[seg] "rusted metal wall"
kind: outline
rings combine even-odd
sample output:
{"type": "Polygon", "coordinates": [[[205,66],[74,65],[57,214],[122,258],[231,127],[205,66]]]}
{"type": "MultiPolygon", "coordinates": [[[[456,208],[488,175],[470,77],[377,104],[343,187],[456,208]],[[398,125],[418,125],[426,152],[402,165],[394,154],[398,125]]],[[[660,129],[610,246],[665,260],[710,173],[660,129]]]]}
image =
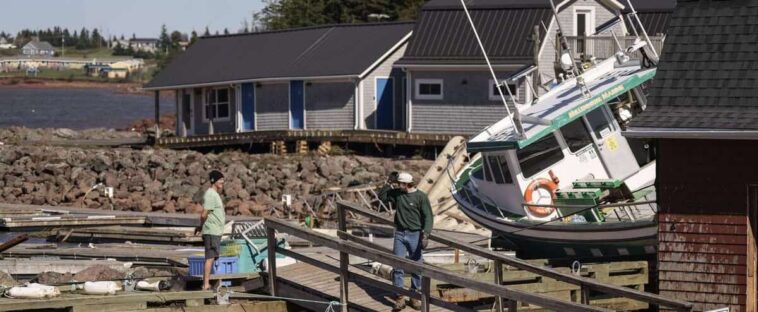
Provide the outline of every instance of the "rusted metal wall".
{"type": "Polygon", "coordinates": [[[660,205],[659,224],[659,250],[658,254],[659,288],[661,294],[695,303],[697,310],[710,309],[727,306],[733,311],[745,311],[746,296],[754,294],[747,294],[746,277],[748,184],[758,184],[758,144],[753,141],[665,140],[660,140],[658,153],[658,197],[660,205]]]}

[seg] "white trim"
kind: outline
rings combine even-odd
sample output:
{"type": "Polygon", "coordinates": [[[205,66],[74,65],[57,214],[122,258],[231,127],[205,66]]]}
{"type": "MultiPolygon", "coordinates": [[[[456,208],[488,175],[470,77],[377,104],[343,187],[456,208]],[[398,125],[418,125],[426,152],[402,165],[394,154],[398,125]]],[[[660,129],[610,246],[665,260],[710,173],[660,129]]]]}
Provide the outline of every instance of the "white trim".
{"type": "MultiPolygon", "coordinates": [[[[391,67],[395,68],[414,69],[439,70],[447,70],[458,69],[462,70],[481,69],[488,69],[487,65],[477,65],[435,64],[395,64],[391,67]]],[[[491,67],[501,69],[519,69],[524,67],[524,65],[532,63],[532,60],[526,60],[520,64],[493,64],[491,67]]]]}
{"type": "Polygon", "coordinates": [[[236,119],[236,132],[239,133],[243,131],[244,123],[242,111],[243,102],[242,99],[242,89],[241,84],[237,84],[236,86],[235,84],[235,92],[236,119]]]}
{"type": "Polygon", "coordinates": [[[444,84],[443,79],[415,79],[414,82],[414,98],[421,100],[444,100],[444,84]],[[421,84],[440,84],[440,94],[438,95],[431,94],[423,95],[419,93],[419,88],[421,84]]]}
{"type": "MultiPolygon", "coordinates": [[[[492,78],[487,81],[489,82],[488,93],[488,97],[490,101],[501,101],[501,99],[499,93],[493,95],[495,82],[492,78]]],[[[508,83],[509,79],[504,79],[500,82],[505,82],[509,85],[514,85],[516,91],[513,95],[516,101],[517,102],[518,102],[520,94],[520,89],[519,84],[518,82],[508,83]]],[[[507,92],[502,93],[507,96],[506,100],[509,100],[507,92]]],[[[514,105],[518,103],[513,103],[514,105]]]]}
{"type": "Polygon", "coordinates": [[[716,129],[674,128],[658,128],[636,127],[632,127],[627,130],[621,132],[623,136],[631,138],[654,138],[659,139],[663,138],[678,139],[706,139],[729,140],[758,140],[758,130],[730,130],[716,129]]]}
{"type": "Polygon", "coordinates": [[[356,80],[352,83],[354,83],[354,97],[353,101],[354,107],[353,106],[354,112],[354,129],[357,130],[359,129],[360,118],[359,117],[359,107],[360,85],[360,80],[356,80]]]}
{"type": "Polygon", "coordinates": [[[394,77],[390,76],[374,76],[374,101],[375,105],[374,112],[375,112],[374,117],[374,129],[379,129],[378,124],[378,107],[379,103],[378,98],[378,90],[377,85],[378,79],[386,79],[392,82],[392,109],[393,113],[392,120],[393,124],[392,125],[392,129],[388,130],[394,130],[394,113],[395,95],[396,97],[394,82],[394,77]]]}
{"type": "MultiPolygon", "coordinates": [[[[212,122],[228,122],[232,121],[231,117],[232,113],[231,92],[229,92],[232,87],[230,86],[220,86],[216,87],[208,88],[203,88],[202,108],[202,117],[203,123],[208,123],[211,121],[207,117],[206,106],[210,104],[207,103],[208,97],[206,96],[207,90],[218,90],[227,89],[227,102],[214,103],[215,110],[216,115],[218,115],[218,105],[226,103],[228,107],[227,116],[223,118],[214,118],[212,122]]],[[[216,93],[218,98],[218,93],[216,93]]]]}
{"type": "Polygon", "coordinates": [[[409,134],[412,130],[412,91],[411,93],[412,87],[412,74],[410,70],[406,70],[406,88],[405,92],[406,96],[406,112],[405,116],[406,120],[406,130],[409,134]]]}
{"type": "Polygon", "coordinates": [[[258,130],[258,116],[257,112],[258,102],[258,88],[259,90],[257,83],[252,83],[253,93],[253,126],[251,130],[252,131],[258,130]]]}
{"type": "Polygon", "coordinates": [[[356,75],[337,75],[335,76],[324,76],[302,77],[277,77],[269,78],[247,79],[234,80],[217,82],[172,85],[159,87],[153,87],[141,88],[145,91],[164,90],[170,90],[182,88],[207,87],[219,85],[240,83],[253,82],[285,82],[295,80],[349,80],[359,77],[356,75]]]}
{"type": "Polygon", "coordinates": [[[308,129],[307,124],[307,104],[306,100],[307,96],[307,87],[308,81],[304,80],[302,82],[302,107],[303,111],[302,118],[302,125],[303,125],[302,129],[304,130],[308,129]]]}
{"type": "Polygon", "coordinates": [[[196,130],[195,122],[196,124],[195,117],[196,112],[195,101],[195,93],[193,88],[185,89],[185,90],[189,90],[190,98],[190,119],[191,131],[188,131],[187,135],[190,135],[190,132],[193,136],[196,130]]]}
{"type": "Polygon", "coordinates": [[[366,129],[365,118],[364,113],[365,99],[364,80],[360,80],[359,86],[360,92],[359,96],[360,100],[359,113],[359,129],[366,129]]]}
{"type": "Polygon", "coordinates": [[[288,93],[287,91],[288,97],[288,126],[287,128],[291,130],[292,128],[292,116],[291,97],[291,91],[292,81],[289,81],[288,84],[288,93]]]}
{"type": "Polygon", "coordinates": [[[577,32],[577,11],[589,11],[590,15],[586,20],[587,25],[585,26],[587,33],[591,35],[594,33],[595,25],[596,11],[594,6],[574,6],[572,14],[572,32],[573,36],[580,36],[577,32]]]}
{"type": "Polygon", "coordinates": [[[411,36],[413,32],[411,31],[405,36],[397,43],[393,46],[378,59],[359,75],[358,78],[362,79],[364,78],[383,62],[393,54],[407,42],[411,36]]]}

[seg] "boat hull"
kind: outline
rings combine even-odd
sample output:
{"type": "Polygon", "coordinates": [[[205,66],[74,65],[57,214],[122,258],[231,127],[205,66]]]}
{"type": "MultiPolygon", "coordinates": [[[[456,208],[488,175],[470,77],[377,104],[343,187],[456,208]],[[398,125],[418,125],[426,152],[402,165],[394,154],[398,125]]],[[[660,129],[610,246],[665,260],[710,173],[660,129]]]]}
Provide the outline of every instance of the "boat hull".
{"type": "Polygon", "coordinates": [[[535,258],[566,259],[629,258],[655,255],[657,243],[657,222],[653,219],[641,221],[600,224],[542,224],[538,222],[522,221],[510,221],[495,217],[488,212],[476,207],[464,198],[459,192],[453,195],[458,202],[461,209],[469,218],[492,231],[492,247],[516,250],[518,258],[530,259],[535,258]]]}

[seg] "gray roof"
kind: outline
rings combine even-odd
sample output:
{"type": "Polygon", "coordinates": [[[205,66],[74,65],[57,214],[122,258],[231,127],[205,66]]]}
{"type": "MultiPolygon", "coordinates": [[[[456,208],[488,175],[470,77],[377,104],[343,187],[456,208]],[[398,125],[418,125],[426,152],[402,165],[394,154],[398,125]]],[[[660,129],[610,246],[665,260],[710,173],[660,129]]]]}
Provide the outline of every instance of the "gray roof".
{"type": "Polygon", "coordinates": [[[46,41],[31,41],[24,45],[23,49],[27,49],[46,50],[54,50],[54,48],[51,44],[46,41]]]}
{"type": "Polygon", "coordinates": [[[742,130],[758,130],[758,88],[754,88],[758,79],[758,0],[720,1],[707,0],[697,1],[680,0],[672,17],[656,77],[649,98],[647,110],[633,120],[630,126],[634,128],[742,130]]]}
{"type": "MultiPolygon", "coordinates": [[[[549,25],[552,15],[549,0],[468,0],[467,5],[492,63],[496,65],[512,64],[516,65],[531,64],[533,60],[533,45],[531,37],[534,26],[549,25]]],[[[404,65],[483,65],[485,62],[459,0],[431,0],[424,6],[405,55],[397,64],[404,65]]],[[[670,13],[677,0],[632,0],[644,26],[651,35],[664,32],[670,13]]],[[[545,42],[544,28],[540,27],[541,42],[545,42]]]]}
{"type": "Polygon", "coordinates": [[[173,61],[152,80],[144,88],[163,88],[186,85],[194,85],[258,79],[323,77],[328,76],[358,76],[409,35],[413,27],[413,23],[376,23],[372,24],[346,24],[232,35],[204,37],[199,40],[173,61]]]}
{"type": "MultiPolygon", "coordinates": [[[[530,37],[534,26],[542,23],[548,25],[552,16],[548,1],[518,0],[472,0],[467,5],[490,58],[493,64],[515,64],[520,65],[528,63],[533,59],[533,46],[530,37]]],[[[483,56],[459,1],[449,0],[432,0],[424,6],[405,55],[397,64],[405,65],[416,64],[485,64],[483,56]]],[[[542,29],[541,36],[545,37],[542,29]]]]}

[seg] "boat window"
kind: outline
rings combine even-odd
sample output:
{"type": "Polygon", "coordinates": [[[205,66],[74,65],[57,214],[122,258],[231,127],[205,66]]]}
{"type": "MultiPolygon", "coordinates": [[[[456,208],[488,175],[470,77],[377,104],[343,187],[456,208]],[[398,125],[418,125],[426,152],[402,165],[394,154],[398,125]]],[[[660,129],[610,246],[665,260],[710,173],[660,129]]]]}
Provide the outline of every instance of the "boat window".
{"type": "Polygon", "coordinates": [[[503,184],[504,182],[501,172],[502,171],[498,162],[497,156],[488,156],[487,159],[491,171],[490,171],[494,179],[495,183],[499,184],[503,184]]]}
{"type": "Polygon", "coordinates": [[[513,182],[511,174],[507,163],[507,159],[506,156],[502,155],[498,155],[497,157],[499,165],[500,165],[500,173],[502,174],[502,178],[506,184],[512,184],[513,182]]]}
{"type": "Polygon", "coordinates": [[[507,158],[502,155],[493,155],[489,156],[484,156],[484,179],[490,182],[494,182],[498,184],[512,184],[513,182],[511,174],[507,164],[507,158]]]}
{"type": "Polygon", "coordinates": [[[491,172],[491,166],[490,164],[487,156],[482,156],[483,160],[483,169],[482,169],[484,176],[484,180],[489,181],[487,182],[492,182],[493,180],[491,172]]]}
{"type": "Polygon", "coordinates": [[[586,117],[596,137],[599,139],[604,137],[611,133],[613,129],[612,128],[611,122],[604,110],[602,105],[601,106],[587,114],[586,117]]]}
{"type": "Polygon", "coordinates": [[[542,138],[528,146],[518,151],[517,153],[520,164],[521,170],[526,179],[556,163],[564,158],[561,148],[555,136],[551,134],[542,138]]]}
{"type": "Polygon", "coordinates": [[[573,121],[560,129],[563,136],[571,152],[574,153],[580,150],[588,145],[592,144],[593,141],[591,136],[584,124],[582,119],[580,118],[573,121]]]}

